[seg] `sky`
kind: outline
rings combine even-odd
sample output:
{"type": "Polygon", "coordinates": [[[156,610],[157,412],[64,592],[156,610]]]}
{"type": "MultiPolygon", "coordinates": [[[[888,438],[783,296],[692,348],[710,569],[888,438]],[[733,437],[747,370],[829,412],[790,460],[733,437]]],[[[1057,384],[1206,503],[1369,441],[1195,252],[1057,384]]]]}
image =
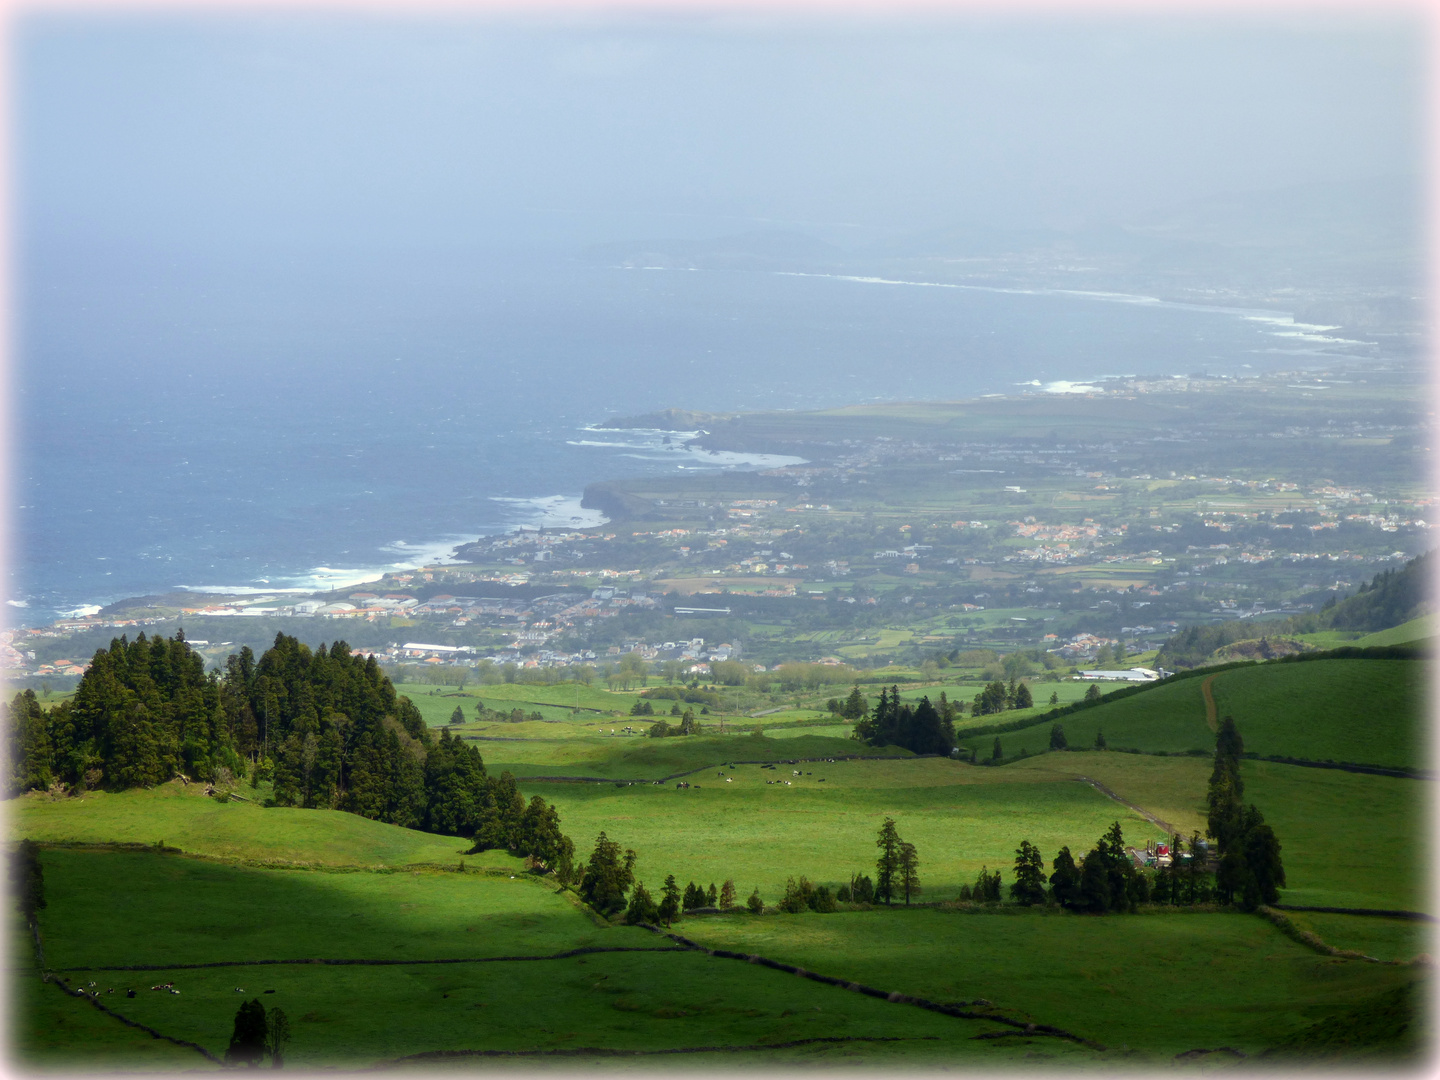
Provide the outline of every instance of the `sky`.
{"type": "Polygon", "coordinates": [[[1423,164],[1424,36],[1414,17],[1305,13],[1287,17],[871,16],[653,13],[556,17],[366,14],[48,13],[23,18],[14,37],[17,225],[22,248],[145,245],[218,251],[250,245],[470,247],[558,247],[635,237],[719,235],[761,228],[797,229],[842,245],[958,223],[1064,226],[1101,221],[1223,192],[1418,174],[1423,164]]]}

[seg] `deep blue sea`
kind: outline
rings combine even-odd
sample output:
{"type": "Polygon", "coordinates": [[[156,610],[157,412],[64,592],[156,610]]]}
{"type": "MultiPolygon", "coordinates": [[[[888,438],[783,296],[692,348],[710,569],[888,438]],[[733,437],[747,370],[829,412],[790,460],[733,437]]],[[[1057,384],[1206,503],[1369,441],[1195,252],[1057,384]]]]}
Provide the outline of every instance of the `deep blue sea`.
{"type": "Polygon", "coordinates": [[[53,249],[26,257],[20,269],[12,441],[10,621],[34,626],[69,611],[175,587],[258,590],[351,582],[436,558],[466,539],[528,523],[570,521],[588,482],[645,471],[708,466],[648,440],[586,431],[597,420],[672,406],[702,410],[824,407],[877,400],[954,399],[1122,374],[1236,373],[1313,366],[1336,354],[1365,355],[1371,350],[1281,318],[1099,295],[966,289],[876,279],[745,272],[616,269],[559,257],[389,253],[175,255],[53,249]]]}

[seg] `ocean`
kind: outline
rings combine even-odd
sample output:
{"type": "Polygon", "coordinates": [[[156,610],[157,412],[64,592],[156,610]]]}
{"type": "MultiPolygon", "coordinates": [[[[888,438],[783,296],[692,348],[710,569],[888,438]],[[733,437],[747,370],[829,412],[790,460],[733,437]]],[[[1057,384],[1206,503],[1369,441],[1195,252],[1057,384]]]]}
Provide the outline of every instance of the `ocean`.
{"type": "Polygon", "coordinates": [[[706,458],[666,444],[662,434],[593,430],[598,421],[672,406],[703,411],[816,408],[871,401],[970,398],[1037,389],[1063,393],[1109,375],[1236,374],[1317,366],[1338,355],[1369,357],[1374,348],[1267,312],[1189,306],[1115,294],[975,288],[852,275],[616,268],[555,256],[448,253],[228,253],[224,256],[90,249],[33,251],[20,263],[13,391],[8,609],[11,625],[37,625],[122,598],[181,588],[238,592],[335,587],[443,558],[460,542],[525,525],[598,525],[602,519],[578,506],[583,487],[599,479],[681,468],[747,468],[770,463],[735,455],[706,458]]]}

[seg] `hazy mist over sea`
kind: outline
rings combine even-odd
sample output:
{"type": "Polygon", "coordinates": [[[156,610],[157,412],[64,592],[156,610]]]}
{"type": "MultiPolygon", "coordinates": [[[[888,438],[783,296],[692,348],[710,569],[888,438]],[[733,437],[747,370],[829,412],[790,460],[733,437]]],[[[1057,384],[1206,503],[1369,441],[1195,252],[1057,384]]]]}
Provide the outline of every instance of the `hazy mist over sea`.
{"type": "Polygon", "coordinates": [[[1063,20],[699,17],[520,19],[182,15],[30,16],[17,34],[17,227],[10,591],[12,621],[44,623],[63,610],[176,587],[318,587],[433,558],[466,538],[528,522],[568,523],[585,483],[638,471],[717,466],[650,439],[584,430],[605,417],[663,409],[811,408],[882,399],[973,397],[1120,374],[1248,373],[1408,355],[1404,331],[1418,293],[1419,232],[1421,61],[1413,25],[1391,20],[1063,20]]]}

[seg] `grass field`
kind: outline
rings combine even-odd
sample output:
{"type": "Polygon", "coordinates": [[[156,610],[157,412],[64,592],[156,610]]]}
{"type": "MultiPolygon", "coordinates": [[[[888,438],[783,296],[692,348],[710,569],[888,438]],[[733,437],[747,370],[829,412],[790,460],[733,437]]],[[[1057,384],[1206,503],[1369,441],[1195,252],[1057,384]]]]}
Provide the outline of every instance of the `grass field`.
{"type": "Polygon", "coordinates": [[[459,838],[436,836],[381,823],[338,811],[271,808],[231,801],[223,804],[205,796],[195,784],[187,788],[174,782],[151,789],[115,793],[91,792],[80,798],[54,799],[36,792],[10,803],[10,827],[12,835],[50,841],[163,843],[183,850],[231,858],[337,865],[398,866],[421,863],[454,863],[469,844],[459,838]]]}
{"type": "Polygon", "coordinates": [[[462,691],[452,687],[402,683],[396,686],[397,692],[411,698],[428,725],[435,727],[446,725],[458,704],[468,721],[476,718],[475,704],[478,699],[485,707],[505,711],[518,707],[526,712],[539,711],[548,719],[570,719],[576,708],[582,711],[573,718],[580,721],[595,720],[599,713],[609,718],[617,714],[627,714],[638,697],[638,692],[614,691],[573,682],[556,684],[506,684],[468,685],[462,691]]]}
{"type": "MultiPolygon", "coordinates": [[[[762,1060],[840,1062],[878,1057],[969,1057],[978,1063],[1016,1058],[1023,1048],[968,1039],[994,1024],[950,1018],[857,995],[761,968],[670,948],[670,943],[639,929],[600,926],[541,882],[455,873],[386,874],[265,871],[151,853],[46,851],[46,872],[55,899],[41,914],[48,964],[82,987],[93,980],[107,1005],[160,1030],[222,1053],[239,1002],[254,996],[292,1019],[288,1066],[359,1065],[434,1050],[662,1049],[735,1046],[762,1060]],[[257,965],[252,962],[318,957],[400,961],[386,966],[257,965]],[[102,970],[111,965],[210,963],[238,960],[237,966],[131,972],[102,970]],[[553,958],[555,953],[587,947],[648,950],[553,958]],[[792,1050],[765,1050],[765,1044],[798,1039],[835,1040],[792,1050]],[[406,961],[471,959],[479,961],[425,965],[406,961]],[[148,988],[173,981],[179,995],[148,988]],[[866,1043],[866,1036],[899,1041],[866,1043]]],[[[30,986],[27,998],[41,1015],[63,1014],[72,1037],[69,1047],[36,1047],[47,1058],[89,1051],[117,1055],[130,1066],[171,1065],[176,1055],[135,1052],[86,1003],[64,998],[55,988],[30,986]]]]}
{"type": "Polygon", "coordinates": [[[1287,912],[1287,916],[1301,929],[1311,931],[1327,944],[1343,949],[1354,950],[1384,961],[1408,961],[1423,953],[1432,953],[1434,928],[1426,923],[1392,918],[1309,912],[1287,912]]]}
{"type": "Polygon", "coordinates": [[[849,739],[813,734],[814,729],[804,729],[781,739],[752,735],[708,735],[654,739],[642,736],[594,738],[579,740],[477,742],[490,771],[511,770],[517,776],[581,776],[605,778],[653,780],[709,766],[743,760],[772,762],[796,758],[819,758],[855,755],[910,757],[909,751],[894,747],[878,748],[865,747],[849,739]]]}
{"type": "Polygon", "coordinates": [[[773,956],[828,975],[842,966],[847,977],[940,1000],[986,998],[1018,1018],[1062,1026],[1114,1047],[1144,1048],[1135,1065],[1197,1048],[1229,1045],[1253,1054],[1282,1034],[1342,1010],[1357,999],[1413,980],[1414,970],[1330,959],[1301,946],[1255,916],[1182,913],[1132,917],[1089,918],[1038,914],[961,914],[935,910],[758,919],[699,918],[686,924],[684,933],[706,945],[773,956]]]}
{"type": "MultiPolygon", "coordinates": [[[[1390,766],[1424,766],[1425,667],[1421,662],[1397,660],[1322,660],[1301,663],[1258,665],[1155,686],[1140,693],[1059,718],[1070,747],[1089,747],[1102,730],[1109,747],[1172,752],[1213,749],[1214,735],[1208,725],[1204,689],[1208,682],[1218,718],[1233,714],[1248,752],[1313,760],[1329,760],[1390,766]]],[[[1050,723],[999,735],[1005,756],[1042,753],[1049,745],[1050,723]]],[[[966,736],[961,731],[960,745],[989,758],[995,735],[966,736]]],[[[987,719],[1009,721],[1011,713],[987,719]]]]}
{"type": "MultiPolygon", "coordinates": [[[[58,799],[35,793],[12,802],[11,833],[63,844],[44,851],[49,906],[41,913],[49,966],[99,986],[126,1015],[221,1053],[241,994],[284,1007],[294,1025],[291,1066],[364,1065],[435,1050],[676,1049],[693,1065],[1075,1064],[1156,1066],[1189,1049],[1230,1045],[1250,1053],[1414,979],[1417,969],[1324,957],[1254,915],[1178,912],[1099,918],[1044,912],[965,913],[935,907],[814,915],[688,917],[678,929],[710,946],[753,952],[880,987],[952,1002],[984,997],[1014,1018],[1062,1026],[1110,1048],[1101,1053],[1049,1038],[972,1039],[995,1025],[946,1017],[693,952],[616,952],[537,960],[578,947],[664,947],[644,930],[605,926],[506,854],[460,855],[470,844],[336,813],[221,802],[174,782],[149,790],[58,799]],[[240,963],[238,967],[128,973],[97,970],[117,964],[240,963]],[[252,961],[322,958],[400,961],[387,966],[257,965],[252,961]],[[85,848],[109,841],[177,847],[202,859],[164,851],[85,848]],[[179,996],[146,989],[174,979],[179,996]],[[777,1050],[775,1042],[823,1040],[777,1050]]],[[[525,792],[553,800],[582,860],[601,830],[638,853],[636,875],[655,892],[666,874],[704,885],[733,879],[742,900],[754,887],[773,906],[792,874],[836,887],[856,872],[874,873],[876,832],[887,815],[919,852],[924,903],[949,900],[986,865],[1010,883],[1016,846],[1030,839],[1049,863],[1062,843],[1083,854],[1115,820],[1136,845],[1162,830],[1086,780],[1188,832],[1203,831],[1211,746],[1202,678],[1190,678],[1065,718],[1072,746],[1102,727],[1111,746],[1205,750],[1204,756],[1045,751],[1050,725],[1001,735],[1008,762],[996,768],[861,747],[811,709],[733,721],[739,734],[660,739],[608,735],[625,724],[513,697],[564,716],[564,723],[466,724],[491,771],[514,770],[525,792]],[[587,776],[640,782],[538,782],[533,776],[587,776]],[[860,751],[890,755],[875,761],[825,761],[860,751]],[[645,781],[686,773],[690,788],[645,781]]],[[[1259,807],[1282,843],[1289,904],[1427,911],[1426,781],[1245,760],[1245,799],[1259,807]]],[[[1248,749],[1264,753],[1419,761],[1420,664],[1401,661],[1319,661],[1219,672],[1210,686],[1220,715],[1235,714],[1248,749]]],[[[12,966],[18,1051],[31,1063],[104,1062],[153,1071],[207,1066],[198,1054],[143,1036],[35,979],[26,959],[12,966]]],[[[1333,945],[1390,961],[1429,950],[1423,923],[1298,912],[1293,921],[1333,945]]],[[[416,695],[439,715],[492,690],[547,694],[572,687],[476,687],[464,697],[416,695]]]]}
{"type": "Polygon", "coordinates": [[[757,885],[766,903],[779,901],[787,877],[802,874],[834,888],[857,872],[873,873],[876,832],[887,815],[895,819],[902,837],[918,847],[927,900],[955,897],[961,884],[972,883],[983,865],[1001,869],[1008,881],[1016,847],[1028,838],[1051,858],[1062,844],[1087,850],[1112,822],[1119,819],[1130,836],[1145,837],[1155,830],[1140,818],[1088,786],[1059,776],[982,768],[936,759],[805,764],[768,770],[748,764],[691,777],[697,787],[534,784],[527,786],[555,803],[577,847],[587,849],[600,829],[640,854],[635,873],[653,889],[668,874],[705,885],[732,877],[744,897],[757,885]]]}

